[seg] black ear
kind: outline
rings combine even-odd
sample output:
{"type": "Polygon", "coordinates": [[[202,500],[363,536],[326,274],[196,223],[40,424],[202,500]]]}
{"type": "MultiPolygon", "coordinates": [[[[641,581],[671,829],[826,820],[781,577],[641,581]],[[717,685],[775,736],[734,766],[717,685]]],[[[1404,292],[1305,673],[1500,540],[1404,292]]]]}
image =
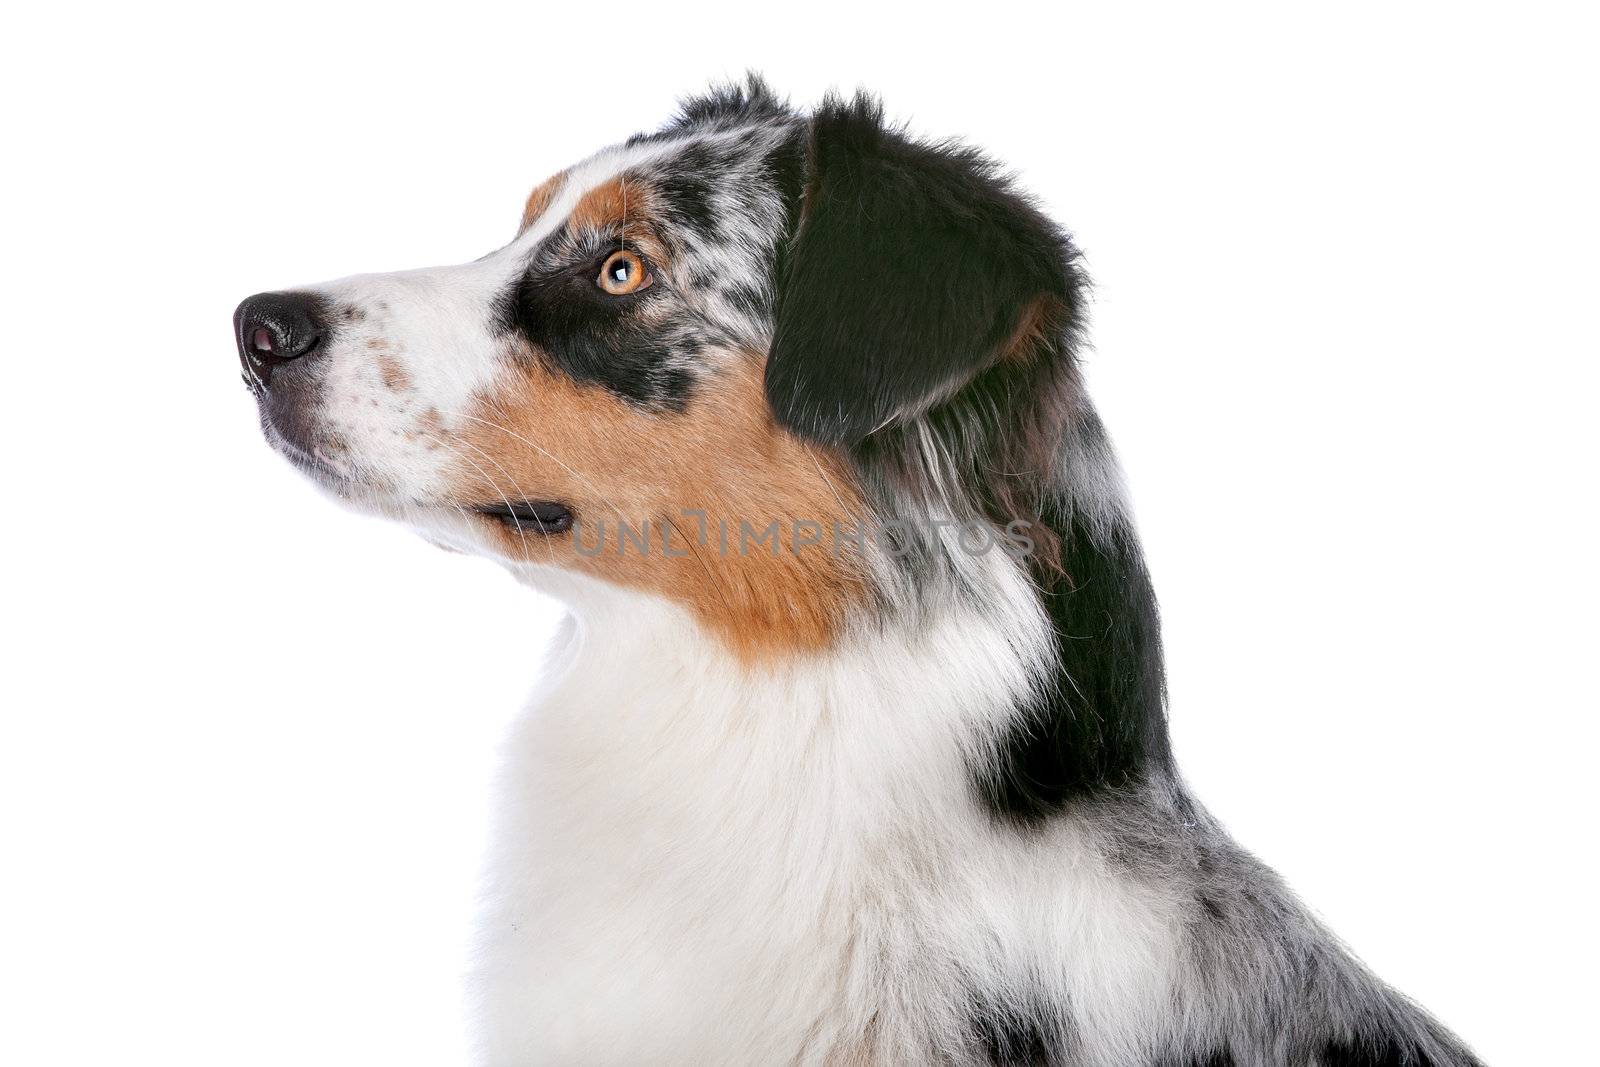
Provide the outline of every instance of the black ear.
{"type": "Polygon", "coordinates": [[[794,432],[830,444],[854,444],[896,419],[914,417],[955,394],[981,370],[1004,356],[1011,341],[1070,303],[1071,251],[1066,237],[997,175],[994,166],[968,148],[918,143],[883,125],[881,105],[867,96],[825,102],[811,121],[805,186],[793,235],[777,264],[774,338],[766,370],[766,393],[777,419],[794,432]]]}

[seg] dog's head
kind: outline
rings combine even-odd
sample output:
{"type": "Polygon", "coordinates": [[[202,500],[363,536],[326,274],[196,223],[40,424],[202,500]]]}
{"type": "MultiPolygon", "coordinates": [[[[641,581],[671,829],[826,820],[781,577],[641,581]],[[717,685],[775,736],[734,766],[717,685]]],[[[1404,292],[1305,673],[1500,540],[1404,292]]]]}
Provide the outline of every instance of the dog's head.
{"type": "Polygon", "coordinates": [[[342,500],[414,523],[436,541],[496,557],[535,579],[580,574],[680,602],[737,648],[751,653],[825,645],[853,615],[883,610],[912,557],[926,561],[987,538],[997,554],[1031,543],[1047,557],[1052,533],[1037,521],[1078,396],[1071,358],[1082,288],[1069,241],[969,150],[917,142],[886,126],[872,100],[828,101],[812,115],[798,115],[756,81],[688,103],[677,121],[566,169],[533,189],[512,242],[471,264],[343,280],[248,298],[234,316],[241,360],[273,446],[342,500]]]}

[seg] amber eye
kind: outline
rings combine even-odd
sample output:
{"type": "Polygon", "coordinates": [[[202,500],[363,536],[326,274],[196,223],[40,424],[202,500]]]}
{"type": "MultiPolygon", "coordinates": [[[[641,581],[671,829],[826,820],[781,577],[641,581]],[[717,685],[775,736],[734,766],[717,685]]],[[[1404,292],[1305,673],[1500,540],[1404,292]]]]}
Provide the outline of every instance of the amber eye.
{"type": "Polygon", "coordinates": [[[609,295],[625,295],[639,291],[647,286],[650,281],[643,259],[636,253],[626,250],[618,250],[609,256],[602,267],[597,279],[597,285],[609,295]]]}

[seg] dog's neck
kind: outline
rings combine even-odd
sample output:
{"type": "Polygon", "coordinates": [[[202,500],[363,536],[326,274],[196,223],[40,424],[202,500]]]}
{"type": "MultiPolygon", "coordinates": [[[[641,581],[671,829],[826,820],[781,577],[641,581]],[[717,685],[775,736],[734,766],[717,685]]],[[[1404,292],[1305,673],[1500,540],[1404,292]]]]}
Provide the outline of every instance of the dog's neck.
{"type": "Polygon", "coordinates": [[[1046,582],[1002,555],[965,562],[965,594],[923,599],[912,611],[850,622],[831,647],[755,663],[742,657],[686,610],[663,598],[550,568],[530,568],[519,576],[568,604],[572,617],[547,662],[538,706],[530,718],[547,720],[552,735],[605,757],[608,774],[650,774],[664,747],[692,744],[720,759],[772,759],[772,773],[794,773],[818,741],[865,754],[864,767],[946,779],[1000,816],[1030,822],[1055,813],[1076,799],[1130,788],[1169,765],[1158,622],[1135,535],[1124,522],[1093,529],[1067,513],[1048,516],[1064,540],[1063,573],[1046,582]],[[745,751],[739,738],[762,747],[745,751]]]}
{"type": "MultiPolygon", "coordinates": [[[[538,574],[533,584],[564,599],[572,611],[546,663],[544,678],[525,727],[548,745],[569,745],[596,758],[589,772],[552,763],[551,771],[601,775],[595,786],[616,794],[619,776],[639,776],[621,789],[639,788],[656,774],[693,774],[701,763],[736,764],[706,781],[748,783],[756,796],[771,797],[770,786],[750,776],[806,776],[808,758],[834,773],[859,759],[858,787],[889,777],[885,789],[913,782],[917,788],[971,792],[972,770],[1017,705],[1038,688],[1051,665],[1044,657],[1049,623],[1022,571],[997,560],[995,598],[992,604],[955,603],[914,620],[860,622],[832,647],[762,664],[743,661],[682,609],[660,598],[569,575],[538,574]]],[[[673,795],[693,796],[679,782],[673,795]]]]}

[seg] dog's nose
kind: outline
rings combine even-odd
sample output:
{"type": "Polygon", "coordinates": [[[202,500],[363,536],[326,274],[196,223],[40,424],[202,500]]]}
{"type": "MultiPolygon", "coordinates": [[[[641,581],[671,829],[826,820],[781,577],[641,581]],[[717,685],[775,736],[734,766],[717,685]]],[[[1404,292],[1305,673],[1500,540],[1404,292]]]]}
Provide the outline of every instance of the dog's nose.
{"type": "Polygon", "coordinates": [[[241,359],[247,375],[266,385],[274,367],[302,357],[313,351],[322,340],[326,329],[322,300],[313,294],[294,292],[268,292],[249,297],[237,307],[234,317],[235,332],[241,359]]]}

